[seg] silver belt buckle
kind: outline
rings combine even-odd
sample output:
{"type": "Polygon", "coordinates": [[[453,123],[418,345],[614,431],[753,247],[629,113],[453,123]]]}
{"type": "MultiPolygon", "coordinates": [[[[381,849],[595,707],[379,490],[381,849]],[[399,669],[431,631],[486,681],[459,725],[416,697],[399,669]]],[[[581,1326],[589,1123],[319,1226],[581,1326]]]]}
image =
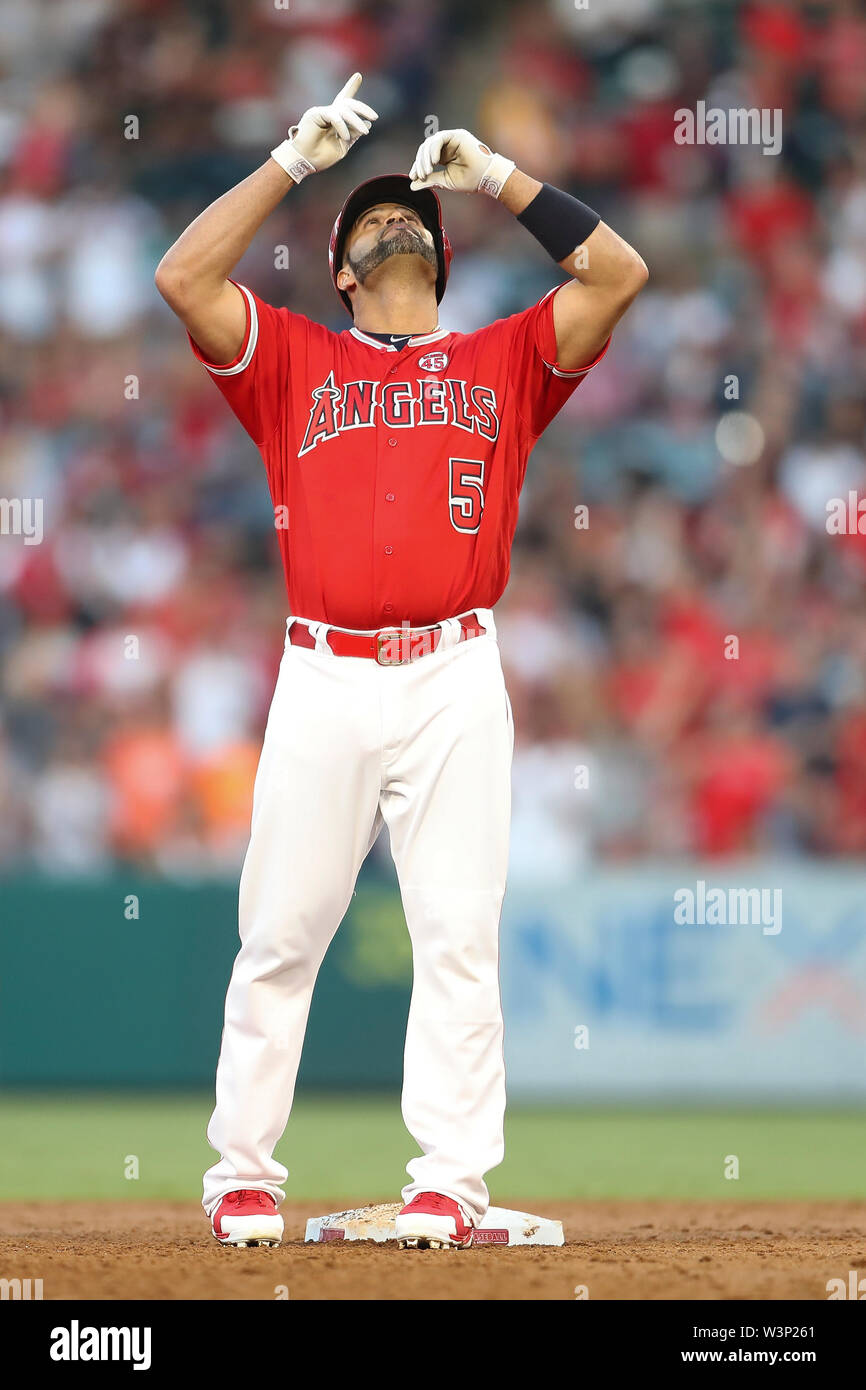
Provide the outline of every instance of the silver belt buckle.
{"type": "Polygon", "coordinates": [[[376,634],[376,659],[378,664],[385,666],[408,664],[412,657],[407,649],[405,657],[402,651],[402,644],[405,639],[408,649],[410,640],[410,631],[402,629],[383,629],[376,634]],[[397,648],[399,654],[395,657],[387,654],[386,647],[395,641],[398,643],[397,648]]]}

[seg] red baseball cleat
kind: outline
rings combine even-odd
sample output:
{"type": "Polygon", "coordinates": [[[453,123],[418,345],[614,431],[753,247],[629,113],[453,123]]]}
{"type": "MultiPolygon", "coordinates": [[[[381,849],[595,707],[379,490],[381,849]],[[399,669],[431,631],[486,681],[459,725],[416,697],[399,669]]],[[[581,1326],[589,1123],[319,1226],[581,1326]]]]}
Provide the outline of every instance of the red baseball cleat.
{"type": "Polygon", "coordinates": [[[426,1192],[416,1195],[396,1216],[396,1235],[400,1249],[452,1249],[469,1248],[473,1239],[473,1228],[459,1204],[455,1200],[435,1192],[426,1192]]]}
{"type": "Polygon", "coordinates": [[[275,1199],[270,1193],[254,1189],[242,1189],[230,1192],[223,1197],[212,1215],[212,1234],[222,1244],[241,1248],[249,1246],[278,1246],[281,1241],[284,1227],[283,1218],[278,1213],[275,1199]]]}

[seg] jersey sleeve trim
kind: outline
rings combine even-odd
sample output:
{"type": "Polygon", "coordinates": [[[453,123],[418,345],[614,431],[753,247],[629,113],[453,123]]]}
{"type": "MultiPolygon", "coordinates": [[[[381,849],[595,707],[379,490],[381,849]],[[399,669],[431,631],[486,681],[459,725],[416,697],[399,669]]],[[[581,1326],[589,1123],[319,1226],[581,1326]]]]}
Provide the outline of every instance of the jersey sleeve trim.
{"type": "Polygon", "coordinates": [[[591,362],[582,367],[577,369],[565,370],[543,358],[544,365],[557,376],[563,378],[575,378],[583,375],[598,363],[606,353],[610,345],[611,339],[610,334],[601,349],[591,362]]]}
{"type": "MultiPolygon", "coordinates": [[[[609,335],[599,352],[590,362],[576,369],[565,369],[560,366],[554,357],[553,361],[549,361],[542,352],[541,359],[545,367],[558,377],[566,379],[572,379],[582,376],[598,363],[606,353],[610,344],[612,335],[609,335]]],[[[550,308],[548,349],[551,345],[556,349],[555,333],[553,326],[552,302],[550,308]]],[[[562,283],[553,287],[545,294],[539,302],[539,306],[543,305],[563,287],[562,283]]]]}
{"type": "Polygon", "coordinates": [[[241,373],[249,366],[256,348],[258,336],[258,316],[254,297],[246,286],[238,284],[237,288],[241,290],[244,296],[247,310],[247,324],[244,341],[239,353],[233,361],[227,364],[213,364],[206,359],[190,335],[190,341],[194,354],[212,375],[229,376],[241,373]]]}

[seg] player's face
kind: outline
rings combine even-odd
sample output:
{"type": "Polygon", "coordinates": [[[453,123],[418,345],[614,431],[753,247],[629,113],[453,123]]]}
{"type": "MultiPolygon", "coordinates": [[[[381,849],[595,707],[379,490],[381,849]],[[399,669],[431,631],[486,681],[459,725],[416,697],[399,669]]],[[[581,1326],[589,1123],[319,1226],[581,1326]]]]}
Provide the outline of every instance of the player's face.
{"type": "Polygon", "coordinates": [[[347,240],[344,258],[345,263],[357,283],[363,285],[377,268],[394,256],[411,255],[420,257],[422,264],[432,267],[434,274],[438,272],[438,263],[432,235],[424,225],[418,213],[411,207],[392,203],[377,205],[367,210],[357,219],[347,240]]]}

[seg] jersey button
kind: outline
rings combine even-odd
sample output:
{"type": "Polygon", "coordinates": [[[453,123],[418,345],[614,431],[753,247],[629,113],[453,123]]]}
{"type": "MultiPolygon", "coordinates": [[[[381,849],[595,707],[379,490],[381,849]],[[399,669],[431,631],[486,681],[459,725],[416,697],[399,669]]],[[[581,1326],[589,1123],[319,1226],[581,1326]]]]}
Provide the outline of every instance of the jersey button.
{"type": "Polygon", "coordinates": [[[395,494],[392,492],[388,492],[386,495],[385,500],[392,503],[395,499],[395,494]]]}
{"type": "Polygon", "coordinates": [[[393,447],[397,445],[397,439],[393,437],[389,437],[388,442],[389,446],[393,447]]]}
{"type": "Polygon", "coordinates": [[[384,553],[387,555],[391,555],[393,552],[393,547],[387,544],[384,548],[384,553]]]}
{"type": "Polygon", "coordinates": [[[387,613],[392,613],[394,610],[394,605],[391,603],[384,603],[384,611],[387,613]]]}

